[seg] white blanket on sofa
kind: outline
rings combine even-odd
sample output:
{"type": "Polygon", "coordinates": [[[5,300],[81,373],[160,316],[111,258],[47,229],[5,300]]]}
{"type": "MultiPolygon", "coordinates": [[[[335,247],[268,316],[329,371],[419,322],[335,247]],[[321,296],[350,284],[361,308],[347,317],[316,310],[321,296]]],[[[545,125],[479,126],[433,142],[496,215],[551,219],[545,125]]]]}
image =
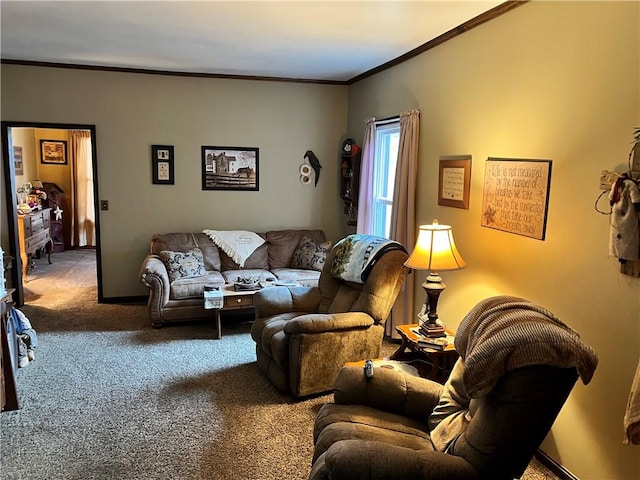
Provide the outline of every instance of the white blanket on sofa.
{"type": "Polygon", "coordinates": [[[256,233],[248,231],[219,231],[206,229],[202,231],[205,234],[234,261],[242,268],[246,260],[253,252],[266,241],[256,233]]]}

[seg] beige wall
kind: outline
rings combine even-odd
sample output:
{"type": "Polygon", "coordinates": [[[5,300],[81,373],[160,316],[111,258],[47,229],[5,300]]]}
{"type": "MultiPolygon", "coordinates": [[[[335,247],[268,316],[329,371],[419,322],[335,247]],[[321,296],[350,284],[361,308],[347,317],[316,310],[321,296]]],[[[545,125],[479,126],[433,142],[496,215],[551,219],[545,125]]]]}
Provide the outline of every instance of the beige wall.
{"type": "Polygon", "coordinates": [[[23,175],[15,175],[15,183],[17,187],[38,178],[37,165],[37,151],[35,141],[35,130],[32,128],[17,128],[12,131],[12,146],[22,147],[23,151],[23,175]]]}
{"type": "Polygon", "coordinates": [[[32,182],[37,179],[43,182],[48,182],[55,183],[65,192],[71,192],[72,177],[69,162],[66,164],[41,164],[40,140],[61,140],[66,141],[68,147],[69,139],[68,130],[53,129],[27,128],[18,127],[11,129],[11,134],[13,146],[19,146],[23,147],[23,175],[16,175],[16,186],[19,187],[25,183],[32,182]]]}
{"type": "Polygon", "coordinates": [[[347,134],[347,87],[309,84],[162,76],[2,65],[2,120],[86,124],[96,124],[99,196],[109,201],[109,210],[100,212],[104,294],[105,298],[144,295],[148,292],[138,279],[138,271],[153,232],[199,231],[205,228],[265,230],[287,228],[323,228],[332,240],[340,239],[346,227],[338,191],[338,164],[341,141],[347,134]],[[202,145],[259,147],[259,192],[201,191],[201,149],[202,145]],[[153,185],[151,169],[151,144],[175,145],[175,185],[153,185]],[[298,169],[307,150],[313,150],[324,167],[317,188],[299,183],[298,169]]]}
{"type": "MultiPolygon", "coordinates": [[[[640,125],[640,2],[531,2],[409,61],[350,87],[349,129],[361,128],[364,117],[383,118],[411,108],[421,109],[420,162],[418,184],[417,224],[431,223],[433,218],[453,226],[457,244],[468,265],[467,270],[442,274],[448,286],[439,303],[439,315],[454,328],[476,301],[495,294],[513,294],[540,302],[577,330],[598,351],[600,363],[593,380],[588,386],[578,383],[542,449],[581,479],[634,479],[640,477],[639,447],[623,446],[623,415],[640,349],[640,279],[619,274],[616,260],[608,256],[609,221],[594,210],[601,169],[625,169],[634,127],[640,125]],[[551,159],[553,163],[546,240],[541,241],[480,227],[484,166],[487,157],[551,159]],[[438,164],[439,155],[473,154],[470,210],[437,206],[438,164]]],[[[416,304],[423,302],[422,288],[417,288],[416,304]]]]}
{"type": "Polygon", "coordinates": [[[65,193],[62,195],[64,199],[71,194],[72,178],[71,166],[67,157],[67,164],[44,164],[40,162],[41,156],[40,140],[61,140],[67,142],[67,156],[69,155],[69,134],[67,130],[55,129],[42,129],[38,128],[34,130],[34,139],[37,156],[37,165],[38,179],[44,182],[56,183],[65,193]]]}

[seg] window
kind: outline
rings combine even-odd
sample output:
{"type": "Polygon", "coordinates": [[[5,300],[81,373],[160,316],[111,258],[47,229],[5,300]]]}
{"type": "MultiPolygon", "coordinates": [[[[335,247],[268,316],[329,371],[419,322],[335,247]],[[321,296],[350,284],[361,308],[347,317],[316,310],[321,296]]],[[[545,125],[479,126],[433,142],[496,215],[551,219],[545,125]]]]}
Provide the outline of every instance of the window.
{"type": "Polygon", "coordinates": [[[393,201],[394,187],[398,152],[400,125],[399,120],[377,124],[373,171],[373,183],[371,207],[372,229],[371,234],[387,238],[390,236],[390,224],[393,201]]]}

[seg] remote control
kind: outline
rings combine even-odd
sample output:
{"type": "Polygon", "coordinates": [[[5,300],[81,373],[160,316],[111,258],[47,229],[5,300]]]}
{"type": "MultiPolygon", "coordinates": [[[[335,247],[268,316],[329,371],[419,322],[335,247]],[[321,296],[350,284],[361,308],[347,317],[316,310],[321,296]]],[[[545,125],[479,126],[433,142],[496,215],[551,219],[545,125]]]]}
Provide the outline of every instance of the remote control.
{"type": "Polygon", "coordinates": [[[367,360],[365,361],[364,370],[365,375],[368,379],[373,377],[373,364],[372,360],[367,360]]]}

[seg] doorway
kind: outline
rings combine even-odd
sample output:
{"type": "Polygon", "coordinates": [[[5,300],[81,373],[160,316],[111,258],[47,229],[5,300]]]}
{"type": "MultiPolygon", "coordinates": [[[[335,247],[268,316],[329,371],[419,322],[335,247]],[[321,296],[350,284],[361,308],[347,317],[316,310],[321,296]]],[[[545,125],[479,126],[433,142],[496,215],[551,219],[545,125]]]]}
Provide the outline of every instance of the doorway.
{"type": "MultiPolygon", "coordinates": [[[[12,267],[8,272],[11,286],[16,289],[15,301],[18,307],[25,304],[25,295],[22,274],[24,265],[20,253],[20,240],[18,224],[18,191],[24,189],[22,184],[18,184],[17,179],[21,182],[35,175],[43,183],[51,178],[40,178],[39,172],[47,172],[55,181],[57,175],[62,175],[60,183],[71,182],[69,192],[88,189],[87,198],[93,201],[89,211],[93,218],[93,239],[89,240],[95,244],[97,296],[100,304],[103,300],[101,273],[101,256],[98,205],[98,189],[96,145],[96,132],[95,125],[57,124],[34,122],[11,122],[3,121],[1,127],[3,154],[3,173],[5,182],[6,202],[6,213],[9,242],[9,253],[14,259],[12,267]],[[65,135],[71,135],[72,131],[82,131],[89,135],[90,145],[87,154],[90,158],[88,172],[92,180],[83,182],[78,180],[75,171],[65,181],[64,170],[71,171],[60,167],[73,164],[75,149],[68,150],[69,144],[65,139],[65,135]],[[46,139],[34,134],[32,142],[26,142],[30,151],[28,159],[24,154],[24,146],[18,145],[16,139],[26,129],[32,129],[36,132],[45,132],[46,139]],[[60,148],[51,159],[45,159],[46,149],[50,144],[54,147],[58,144],[60,148]],[[26,161],[31,163],[30,168],[26,161]]],[[[64,244],[76,247],[83,241],[77,241],[77,228],[68,228],[64,236],[64,244]]],[[[76,223],[75,217],[68,217],[73,219],[72,223],[76,223]]],[[[51,259],[55,263],[55,252],[51,259]]]]}

